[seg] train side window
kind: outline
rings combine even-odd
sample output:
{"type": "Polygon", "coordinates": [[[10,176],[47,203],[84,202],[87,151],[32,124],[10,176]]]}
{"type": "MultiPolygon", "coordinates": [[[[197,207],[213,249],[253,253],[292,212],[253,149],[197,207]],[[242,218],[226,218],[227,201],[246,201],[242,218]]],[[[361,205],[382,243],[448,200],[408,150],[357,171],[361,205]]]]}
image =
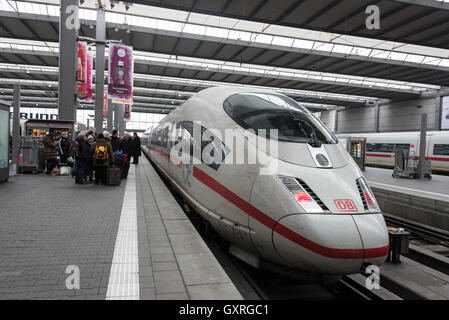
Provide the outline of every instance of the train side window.
{"type": "Polygon", "coordinates": [[[434,147],[433,154],[436,155],[442,155],[449,156],[449,144],[435,144],[434,147]]]}
{"type": "Polygon", "coordinates": [[[207,165],[217,171],[221,164],[224,160],[229,151],[222,141],[208,130],[205,127],[201,126],[201,141],[195,141],[193,134],[193,121],[182,121],[177,124],[177,129],[184,128],[183,132],[178,132],[177,134],[184,139],[190,139],[190,155],[193,156],[195,155],[194,150],[194,146],[201,147],[201,159],[197,159],[205,163],[205,159],[203,157],[203,152],[206,147],[212,144],[212,148],[210,148],[210,154],[206,155],[206,156],[210,157],[207,162],[207,165]],[[218,164],[210,160],[214,158],[215,153],[221,154],[220,155],[218,164]]]}
{"type": "Polygon", "coordinates": [[[381,143],[367,143],[366,150],[368,152],[376,152],[393,153],[395,149],[399,148],[407,150],[411,149],[410,148],[410,144],[401,144],[381,143]]]}

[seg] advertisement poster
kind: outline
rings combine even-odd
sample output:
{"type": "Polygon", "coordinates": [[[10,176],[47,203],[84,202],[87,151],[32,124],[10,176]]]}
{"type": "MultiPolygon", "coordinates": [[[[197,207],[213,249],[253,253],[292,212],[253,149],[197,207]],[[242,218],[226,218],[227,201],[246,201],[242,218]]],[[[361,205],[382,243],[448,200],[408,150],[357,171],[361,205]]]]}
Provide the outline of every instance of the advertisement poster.
{"type": "Polygon", "coordinates": [[[90,52],[87,55],[87,70],[86,74],[87,78],[86,86],[87,94],[86,98],[83,99],[78,96],[78,101],[91,102],[92,102],[93,97],[92,93],[93,91],[92,80],[93,60],[93,56],[90,52]]]}
{"type": "Polygon", "coordinates": [[[106,117],[108,116],[108,93],[105,89],[104,94],[103,103],[104,101],[103,108],[103,116],[106,117]]]}
{"type": "Polygon", "coordinates": [[[442,109],[441,128],[443,130],[449,130],[449,96],[446,96],[442,98],[442,109]]]}
{"type": "Polygon", "coordinates": [[[131,105],[129,104],[125,104],[124,107],[124,121],[126,122],[131,121],[131,105]]]}
{"type": "Polygon", "coordinates": [[[77,96],[81,99],[86,99],[88,95],[87,92],[87,42],[78,42],[78,53],[77,60],[78,58],[77,69],[76,77],[77,85],[77,96]]]}
{"type": "Polygon", "coordinates": [[[131,101],[132,97],[133,79],[133,73],[134,67],[133,62],[133,48],[131,47],[118,44],[112,44],[109,49],[109,72],[108,93],[110,98],[131,101]]]}
{"type": "Polygon", "coordinates": [[[133,91],[131,91],[131,98],[129,99],[111,99],[113,103],[120,104],[128,104],[132,105],[133,103],[133,91]]]}

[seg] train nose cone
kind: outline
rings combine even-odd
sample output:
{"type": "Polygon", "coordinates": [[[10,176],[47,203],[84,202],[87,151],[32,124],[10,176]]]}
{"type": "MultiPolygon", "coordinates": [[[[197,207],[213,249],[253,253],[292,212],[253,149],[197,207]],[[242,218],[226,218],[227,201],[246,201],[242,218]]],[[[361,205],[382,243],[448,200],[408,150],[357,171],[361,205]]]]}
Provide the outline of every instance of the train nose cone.
{"type": "Polygon", "coordinates": [[[388,255],[389,243],[389,239],[386,225],[382,214],[370,214],[368,215],[353,215],[353,219],[357,225],[358,230],[364,246],[364,263],[367,264],[382,265],[388,255]]]}
{"type": "Polygon", "coordinates": [[[273,230],[273,243],[280,256],[291,266],[313,272],[329,274],[350,274],[359,273],[364,262],[365,248],[373,249],[368,251],[372,263],[380,264],[385,260],[384,249],[377,249],[369,245],[384,246],[388,244],[388,235],[385,242],[383,231],[376,230],[383,227],[380,219],[372,218],[359,219],[357,223],[351,215],[300,214],[286,216],[279,220],[273,230]],[[359,231],[359,222],[362,226],[362,236],[359,231]],[[364,248],[364,240],[368,245],[364,248]],[[373,225],[369,226],[371,221],[373,225]]]}

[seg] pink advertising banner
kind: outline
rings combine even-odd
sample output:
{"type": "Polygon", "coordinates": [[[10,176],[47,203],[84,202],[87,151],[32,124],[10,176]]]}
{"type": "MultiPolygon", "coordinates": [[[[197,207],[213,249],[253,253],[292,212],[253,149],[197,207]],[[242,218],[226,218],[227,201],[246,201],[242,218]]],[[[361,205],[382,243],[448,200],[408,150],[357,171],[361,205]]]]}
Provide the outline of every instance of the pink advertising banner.
{"type": "Polygon", "coordinates": [[[77,96],[81,99],[87,98],[87,42],[78,42],[77,66],[76,80],[77,82],[77,96]]]}
{"type": "Polygon", "coordinates": [[[87,79],[86,86],[86,90],[87,94],[86,98],[82,98],[78,96],[78,101],[88,102],[92,102],[93,101],[93,97],[92,92],[93,92],[92,85],[92,78],[93,60],[93,56],[90,52],[87,55],[87,70],[86,75],[87,79]]]}
{"type": "Polygon", "coordinates": [[[129,104],[125,104],[124,107],[124,121],[126,122],[131,121],[131,105],[129,104]]]}
{"type": "Polygon", "coordinates": [[[109,49],[109,75],[108,90],[109,98],[114,100],[115,103],[116,99],[132,102],[133,80],[133,72],[134,68],[133,53],[133,48],[131,47],[118,44],[112,44],[109,49]]]}

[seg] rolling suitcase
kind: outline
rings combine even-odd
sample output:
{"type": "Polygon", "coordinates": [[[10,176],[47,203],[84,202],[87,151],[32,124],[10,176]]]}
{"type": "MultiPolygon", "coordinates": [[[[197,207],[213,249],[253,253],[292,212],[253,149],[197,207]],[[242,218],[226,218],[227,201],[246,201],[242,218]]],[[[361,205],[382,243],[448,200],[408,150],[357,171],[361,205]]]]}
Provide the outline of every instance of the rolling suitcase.
{"type": "Polygon", "coordinates": [[[110,167],[107,169],[106,178],[107,184],[111,186],[117,186],[121,184],[121,177],[122,173],[121,172],[121,168],[114,167],[110,167]]]}

